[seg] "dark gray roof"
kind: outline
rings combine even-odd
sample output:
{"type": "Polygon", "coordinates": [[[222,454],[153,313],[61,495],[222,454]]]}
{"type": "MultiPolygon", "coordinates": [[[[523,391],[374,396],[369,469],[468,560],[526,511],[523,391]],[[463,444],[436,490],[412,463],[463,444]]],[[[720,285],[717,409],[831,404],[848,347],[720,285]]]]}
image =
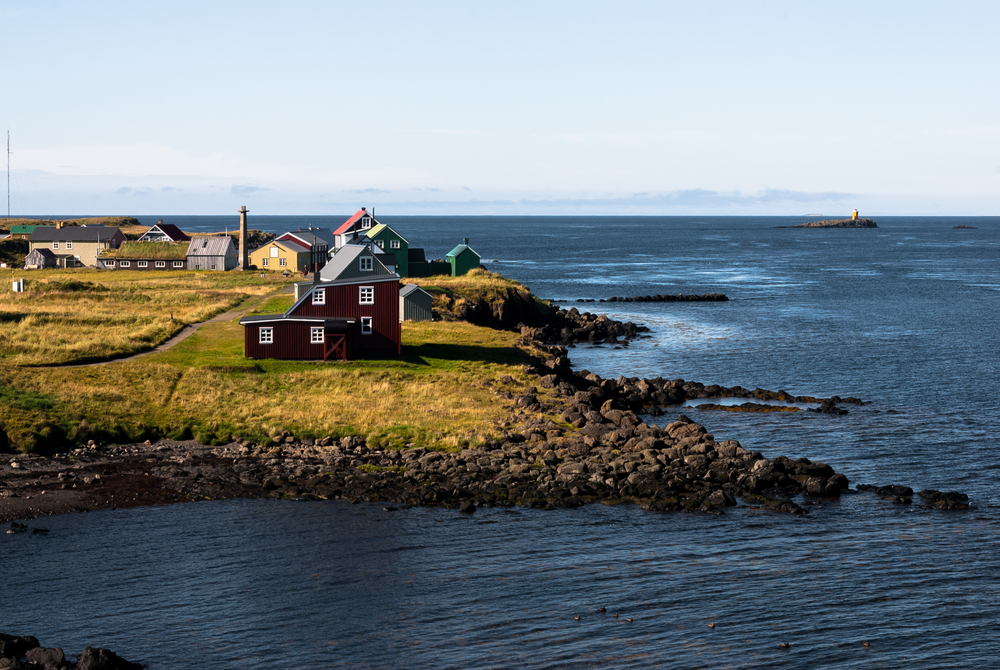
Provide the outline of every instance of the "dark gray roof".
{"type": "Polygon", "coordinates": [[[432,297],[429,293],[417,284],[406,284],[401,286],[399,294],[401,297],[405,297],[413,293],[418,291],[426,294],[428,297],[432,297]]]}
{"type": "Polygon", "coordinates": [[[408,248],[408,262],[426,262],[425,253],[423,248],[408,248]]]}
{"type": "Polygon", "coordinates": [[[118,227],[92,226],[66,226],[62,228],[46,227],[38,226],[31,234],[28,241],[69,241],[96,242],[100,240],[107,240],[120,231],[118,227]]]}
{"type": "Polygon", "coordinates": [[[38,254],[46,258],[54,258],[58,256],[49,249],[45,248],[37,248],[31,252],[27,255],[38,254]]]}
{"type": "Polygon", "coordinates": [[[235,248],[231,236],[225,235],[221,236],[204,236],[194,237],[191,242],[188,249],[187,256],[225,256],[229,247],[235,248]]]}
{"type": "MultiPolygon", "coordinates": [[[[383,273],[374,268],[371,274],[363,277],[361,283],[386,274],[398,279],[398,275],[394,274],[380,258],[386,254],[375,254],[364,244],[347,244],[337,251],[320,271],[321,277],[324,281],[333,281],[339,279],[342,275],[351,273],[347,272],[358,258],[365,254],[370,255],[382,267],[383,273]]],[[[396,257],[393,256],[393,264],[396,257]]],[[[355,278],[353,282],[358,283],[355,278]]]]}
{"type": "Polygon", "coordinates": [[[332,231],[328,229],[314,228],[310,230],[304,230],[290,231],[285,234],[294,236],[302,240],[311,246],[316,245],[317,239],[329,247],[334,247],[334,236],[332,231]]]}
{"type": "Polygon", "coordinates": [[[335,325],[355,323],[356,319],[346,318],[333,318],[318,316],[314,317],[304,316],[287,316],[284,314],[273,314],[271,315],[259,315],[242,317],[239,321],[240,325],[245,325],[253,323],[265,323],[281,321],[286,322],[303,322],[322,323],[328,327],[335,325]]]}

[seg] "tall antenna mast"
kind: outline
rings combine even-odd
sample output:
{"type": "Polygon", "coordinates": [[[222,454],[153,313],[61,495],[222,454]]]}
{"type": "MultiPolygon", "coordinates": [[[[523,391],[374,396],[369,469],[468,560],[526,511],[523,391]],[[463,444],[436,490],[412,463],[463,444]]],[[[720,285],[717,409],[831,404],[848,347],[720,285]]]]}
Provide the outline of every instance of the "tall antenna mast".
{"type": "Polygon", "coordinates": [[[10,131],[8,127],[7,138],[7,206],[7,218],[10,219],[10,131]]]}

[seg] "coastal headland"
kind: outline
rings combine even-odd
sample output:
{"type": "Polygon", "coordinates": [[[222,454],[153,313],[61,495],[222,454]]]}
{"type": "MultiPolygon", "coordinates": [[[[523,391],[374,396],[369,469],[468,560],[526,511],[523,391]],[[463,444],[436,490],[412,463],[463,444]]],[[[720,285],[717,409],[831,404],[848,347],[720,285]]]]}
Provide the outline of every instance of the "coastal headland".
{"type": "MultiPolygon", "coordinates": [[[[841,414],[840,403],[859,403],[858,398],[815,398],[759,389],[728,388],[676,379],[603,378],[571,366],[567,346],[582,342],[626,343],[648,328],[542,302],[517,283],[480,269],[465,277],[431,277],[421,283],[432,294],[439,321],[404,324],[404,359],[329,364],[243,360],[240,328],[231,321],[208,324],[168,351],[102,366],[43,366],[39,350],[20,364],[0,365],[0,389],[6,402],[0,438],[19,453],[0,456],[0,519],[31,518],[53,513],[236,497],[368,500],[391,504],[452,506],[469,512],[480,506],[574,507],[591,502],[634,503],[651,510],[683,510],[719,513],[738,501],[765,510],[806,513],[791,497],[834,498],[849,490],[849,481],[829,465],[746,450],[736,440],[718,441],[704,427],[683,416],[663,428],[642,421],[688,399],[733,397],[817,404],[819,410],[841,414]]],[[[65,276],[52,272],[15,299],[44,297],[51,303],[92,309],[87,300],[110,301],[108,293],[145,295],[146,310],[166,299],[147,278],[117,272],[109,281],[133,281],[129,290],[103,286],[107,274],[93,273],[67,289],[65,276]]],[[[280,284],[240,284],[249,278],[208,278],[230,288],[257,310],[272,310],[291,299],[280,284]]],[[[30,335],[14,327],[5,354],[9,362],[29,347],[30,335]]],[[[927,505],[956,508],[968,506],[958,495],[927,492],[927,505]]],[[[60,362],[94,361],[91,350],[69,346],[60,362]]],[[[220,300],[214,311],[231,308],[235,297],[220,300]]],[[[207,318],[211,310],[183,318],[207,318]]],[[[21,325],[27,317],[4,319],[21,325]]]]}

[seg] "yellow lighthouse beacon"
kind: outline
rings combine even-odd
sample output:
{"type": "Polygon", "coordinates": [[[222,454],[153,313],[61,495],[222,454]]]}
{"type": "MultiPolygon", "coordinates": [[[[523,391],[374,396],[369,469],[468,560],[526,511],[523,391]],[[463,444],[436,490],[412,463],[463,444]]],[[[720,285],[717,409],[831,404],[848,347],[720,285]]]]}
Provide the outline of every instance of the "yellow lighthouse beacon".
{"type": "Polygon", "coordinates": [[[857,208],[855,208],[852,213],[852,221],[856,221],[857,220],[859,215],[858,212],[857,208]]]}

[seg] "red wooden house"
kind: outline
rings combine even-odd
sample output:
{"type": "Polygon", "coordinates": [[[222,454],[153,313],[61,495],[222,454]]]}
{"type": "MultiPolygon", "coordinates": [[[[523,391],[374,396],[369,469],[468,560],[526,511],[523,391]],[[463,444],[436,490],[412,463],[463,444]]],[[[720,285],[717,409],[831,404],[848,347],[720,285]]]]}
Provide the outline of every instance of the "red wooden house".
{"type": "Polygon", "coordinates": [[[263,358],[326,360],[333,358],[347,359],[368,356],[401,355],[401,333],[399,307],[399,276],[379,261],[379,256],[365,246],[349,245],[336,254],[313,281],[296,285],[297,301],[283,314],[244,317],[239,321],[245,330],[245,356],[254,360],[263,358]]]}

